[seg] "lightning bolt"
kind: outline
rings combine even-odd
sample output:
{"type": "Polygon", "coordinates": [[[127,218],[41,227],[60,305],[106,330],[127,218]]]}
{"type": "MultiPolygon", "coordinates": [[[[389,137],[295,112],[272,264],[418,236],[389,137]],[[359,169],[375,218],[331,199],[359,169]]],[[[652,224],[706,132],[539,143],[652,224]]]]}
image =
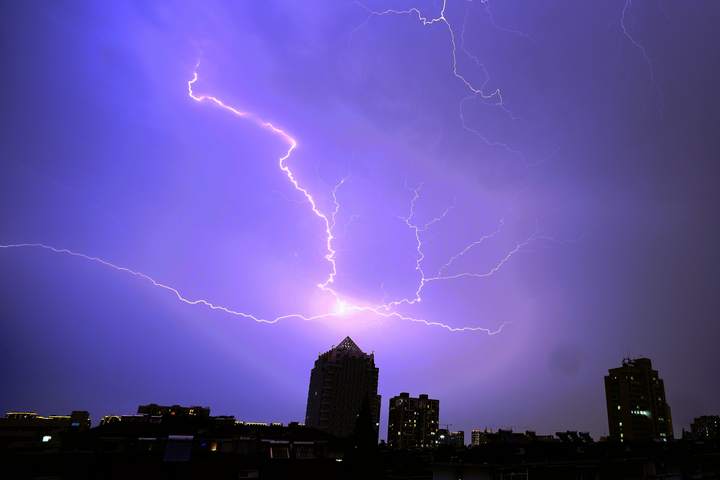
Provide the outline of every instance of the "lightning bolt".
{"type": "MultiPolygon", "coordinates": [[[[469,126],[466,121],[464,111],[464,104],[469,100],[479,99],[482,103],[499,109],[512,120],[520,119],[506,106],[500,87],[486,93],[485,88],[490,78],[487,68],[479,59],[466,48],[464,40],[469,8],[466,9],[458,41],[458,36],[446,16],[447,0],[443,0],[439,13],[432,18],[424,14],[419,8],[415,7],[403,10],[393,9],[388,9],[380,11],[372,10],[358,0],[354,2],[368,13],[368,18],[353,31],[359,30],[372,16],[403,15],[415,16],[422,26],[432,26],[436,24],[441,24],[446,28],[451,46],[450,51],[451,69],[453,76],[461,82],[470,94],[459,102],[459,115],[461,124],[464,129],[478,138],[487,146],[493,148],[499,148],[518,158],[528,167],[528,163],[524,154],[507,143],[498,141],[492,140],[475,128],[469,126]],[[483,73],[483,80],[479,85],[473,84],[458,68],[458,43],[460,44],[460,50],[474,62],[483,73]]],[[[482,1],[483,6],[493,26],[497,29],[527,37],[523,32],[503,28],[497,25],[486,1],[482,1]]]]}
{"type": "MultiPolygon", "coordinates": [[[[290,183],[305,199],[311,210],[324,224],[326,253],[324,257],[330,266],[329,275],[317,287],[333,296],[336,302],[336,310],[313,315],[291,313],[266,319],[200,298],[189,298],[173,286],[159,281],[147,274],[109,261],[99,257],[41,243],[0,244],[0,249],[38,249],[85,260],[137,278],[171,294],[179,301],[188,305],[203,307],[263,324],[275,324],[283,320],[294,318],[306,321],[313,321],[327,318],[344,316],[353,313],[370,313],[385,319],[392,318],[444,329],[450,332],[482,332],[492,336],[500,333],[509,322],[505,322],[495,329],[476,326],[453,327],[442,322],[419,318],[402,313],[394,308],[401,304],[412,304],[420,301],[423,288],[430,281],[449,280],[463,276],[485,277],[496,273],[523,245],[519,244],[490,271],[485,274],[467,273],[449,276],[426,277],[422,265],[425,255],[421,234],[446,217],[453,207],[449,207],[440,215],[423,224],[414,222],[416,207],[422,185],[414,188],[408,215],[400,218],[414,233],[416,244],[416,271],[421,275],[414,299],[403,299],[380,305],[347,304],[331,286],[337,274],[336,251],[333,246],[334,230],[340,206],[337,195],[339,190],[346,181],[347,177],[341,179],[332,190],[333,211],[328,215],[324,213],[311,193],[301,184],[288,164],[291,155],[298,147],[298,141],[283,129],[251,112],[242,111],[211,95],[196,94],[193,88],[198,81],[197,65],[191,79],[187,83],[187,96],[199,103],[209,103],[239,118],[248,120],[282,140],[287,147],[284,154],[278,158],[277,164],[290,183]]],[[[447,262],[446,267],[450,266],[455,260],[480,243],[482,239],[467,246],[447,262]]]]}
{"type": "Polygon", "coordinates": [[[498,227],[495,231],[485,235],[481,236],[478,240],[474,241],[467,245],[461,250],[457,253],[451,256],[447,262],[443,265],[442,265],[438,271],[437,277],[442,276],[445,271],[457,260],[466,254],[472,249],[499,234],[501,229],[504,224],[504,220],[502,218],[498,227]]]}
{"type": "Polygon", "coordinates": [[[451,60],[452,72],[455,78],[462,82],[466,89],[475,95],[480,97],[484,100],[492,100],[495,106],[497,106],[508,112],[504,104],[501,90],[498,88],[487,94],[483,89],[485,83],[480,86],[476,86],[463,75],[458,69],[456,33],[447,19],[445,15],[448,0],[444,0],[439,13],[436,17],[430,18],[424,15],[418,8],[414,7],[404,10],[388,9],[381,11],[372,10],[360,2],[354,2],[367,11],[372,16],[401,15],[409,15],[416,16],[419,22],[424,26],[431,26],[437,23],[445,26],[448,32],[451,45],[451,60]]]}
{"type": "Polygon", "coordinates": [[[416,247],[416,259],[415,270],[420,274],[417,288],[413,297],[403,298],[391,301],[377,307],[373,311],[377,310],[396,313],[396,308],[402,305],[413,305],[421,302],[423,291],[427,285],[433,282],[455,280],[463,278],[488,278],[500,271],[517,253],[534,241],[540,239],[549,239],[549,237],[540,237],[536,228],[535,232],[524,240],[519,242],[501,258],[498,262],[485,272],[466,271],[450,275],[444,273],[452,264],[471,250],[499,233],[505,220],[501,220],[498,229],[468,244],[449,258],[447,262],[441,267],[436,275],[427,277],[422,265],[425,258],[424,243],[421,235],[433,225],[443,220],[452,211],[453,206],[448,207],[438,216],[423,224],[417,224],[414,220],[417,202],[420,198],[420,193],[423,185],[421,184],[412,189],[409,212],[407,216],[400,218],[414,234],[416,247]]]}
{"type": "MultiPolygon", "coordinates": [[[[480,3],[490,23],[496,30],[518,36],[526,39],[532,41],[532,38],[526,33],[519,30],[506,27],[499,25],[495,20],[494,15],[490,7],[490,0],[480,0],[480,3]]],[[[472,0],[467,0],[471,3],[472,3],[472,0]]]]}
{"type": "MultiPolygon", "coordinates": [[[[507,262],[523,248],[527,246],[538,237],[536,232],[521,242],[516,243],[515,247],[510,250],[507,254],[489,270],[481,273],[473,272],[463,272],[451,275],[444,275],[440,274],[436,276],[425,279],[425,284],[443,280],[451,280],[470,277],[475,278],[487,278],[498,272],[507,262]]],[[[467,246],[464,250],[468,250],[467,246]]],[[[459,254],[458,257],[462,255],[459,254]]]]}
{"type": "Polygon", "coordinates": [[[238,316],[252,320],[259,323],[270,324],[274,324],[284,319],[296,317],[305,320],[317,320],[331,315],[326,314],[311,316],[306,316],[299,314],[291,314],[280,316],[270,320],[261,318],[220,305],[216,304],[204,299],[191,299],[186,297],[177,289],[167,284],[161,282],[144,273],[122,266],[113,263],[104,259],[63,248],[58,248],[48,245],[40,243],[22,243],[16,244],[0,245],[0,249],[11,249],[24,248],[43,249],[58,254],[62,254],[90,261],[123,273],[131,275],[147,282],[158,288],[171,293],[181,302],[190,305],[200,305],[208,308],[212,310],[217,310],[231,315],[238,316]]]}
{"type": "Polygon", "coordinates": [[[634,47],[639,50],[644,60],[648,67],[650,80],[656,91],[656,94],[658,98],[658,109],[661,116],[663,115],[663,111],[664,109],[662,104],[663,96],[659,86],[656,81],[653,61],[649,55],[645,46],[636,39],[629,31],[625,23],[627,14],[632,5],[632,0],[625,0],[621,13],[620,20],[620,26],[623,34],[634,47]]]}
{"type": "MultiPolygon", "coordinates": [[[[237,117],[248,119],[260,127],[270,132],[281,139],[287,146],[286,152],[278,160],[278,167],[286,176],[294,188],[304,196],[310,206],[312,211],[324,223],[326,252],[324,257],[330,265],[330,272],[324,282],[317,284],[320,288],[337,296],[330,286],[334,281],[337,271],[335,257],[336,253],[333,247],[334,213],[332,219],[320,210],[315,199],[309,191],[300,184],[287,162],[298,145],[297,141],[284,130],[252,113],[242,111],[232,106],[226,104],[215,96],[207,95],[199,95],[194,92],[193,87],[198,80],[198,63],[191,79],[187,82],[188,96],[197,102],[209,102],[237,117]]],[[[333,192],[336,207],[335,214],[339,207],[335,195],[338,186],[333,192]]]]}

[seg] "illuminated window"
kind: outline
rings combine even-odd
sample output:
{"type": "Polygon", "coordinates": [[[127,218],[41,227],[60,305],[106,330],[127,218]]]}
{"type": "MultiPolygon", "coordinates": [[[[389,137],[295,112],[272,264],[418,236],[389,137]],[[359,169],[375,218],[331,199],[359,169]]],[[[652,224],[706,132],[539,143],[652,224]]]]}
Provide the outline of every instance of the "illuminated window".
{"type": "Polygon", "coordinates": [[[46,435],[42,437],[42,442],[46,443],[50,441],[53,438],[49,435],[46,435]]]}

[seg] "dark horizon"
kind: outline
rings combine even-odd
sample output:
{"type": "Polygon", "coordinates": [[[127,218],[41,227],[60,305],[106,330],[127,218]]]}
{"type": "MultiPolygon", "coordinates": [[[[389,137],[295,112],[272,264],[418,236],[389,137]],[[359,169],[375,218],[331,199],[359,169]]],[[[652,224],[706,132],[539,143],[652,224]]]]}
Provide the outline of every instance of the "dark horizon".
{"type": "Polygon", "coordinates": [[[387,432],[387,399],[403,391],[441,399],[441,420],[467,432],[483,427],[552,432],[578,429],[598,438],[608,434],[603,377],[625,358],[649,357],[663,379],[677,437],[698,416],[720,413],[719,348],[720,188],[720,51],[716,37],[720,3],[623,0],[590,3],[566,1],[352,1],[186,2],[4,2],[0,8],[0,47],[3,57],[0,223],[0,412],[24,408],[40,412],[132,412],[139,403],[210,405],[216,414],[287,423],[304,418],[310,371],[317,355],[349,335],[364,352],[374,352],[382,403],[380,437],[387,432]]]}
{"type": "MultiPolygon", "coordinates": [[[[177,402],[167,404],[184,408],[201,408],[206,409],[215,416],[233,416],[238,422],[263,423],[270,425],[277,423],[285,425],[300,424],[326,431],[342,438],[351,434],[354,428],[351,424],[342,428],[337,424],[333,423],[326,425],[319,423],[317,413],[312,414],[311,400],[313,396],[313,389],[317,390],[321,384],[316,384],[315,376],[318,369],[319,362],[326,362],[329,355],[339,349],[355,349],[360,356],[369,358],[372,363],[375,354],[368,355],[360,350],[349,336],[336,345],[331,345],[327,351],[319,355],[310,373],[307,401],[307,412],[304,419],[293,419],[283,422],[272,419],[266,419],[262,420],[238,417],[236,414],[228,412],[214,412],[211,405],[188,405],[184,406],[177,402]]],[[[468,430],[464,430],[457,428],[451,429],[452,423],[443,421],[442,411],[436,407],[441,412],[439,416],[440,422],[434,429],[444,426],[451,431],[462,431],[465,435],[465,444],[469,446],[472,431],[479,430],[492,433],[506,431],[520,433],[531,432],[535,434],[552,436],[563,431],[570,432],[587,433],[576,428],[568,427],[564,430],[560,429],[543,432],[539,432],[530,428],[516,430],[512,425],[502,425],[495,427],[474,427],[468,430]]],[[[646,362],[649,366],[652,359],[644,358],[631,359],[627,357],[622,359],[621,365],[617,365],[608,369],[608,374],[605,378],[605,395],[607,395],[607,384],[609,376],[620,371],[627,365],[633,365],[637,362],[646,362]]],[[[671,421],[669,427],[671,434],[666,439],[681,439],[685,432],[690,432],[690,425],[675,426],[675,432],[671,421]]],[[[129,412],[111,412],[105,411],[93,420],[93,415],[89,415],[93,426],[100,425],[103,417],[118,415],[133,415],[129,412]]],[[[381,400],[378,406],[379,416],[373,417],[387,426],[387,418],[390,414],[387,406],[383,409],[381,400]]],[[[64,415],[68,412],[34,412],[30,409],[21,409],[7,410],[8,415],[17,412],[33,412],[41,416],[56,415],[64,415]]],[[[153,401],[148,403],[138,402],[137,413],[145,413],[146,408],[159,405],[153,401]]],[[[385,403],[391,403],[399,396],[406,395],[410,392],[395,392],[388,395],[385,403]]],[[[376,428],[375,439],[385,442],[389,438],[385,433],[376,428]]],[[[611,433],[594,438],[595,442],[606,440],[617,441],[611,433]]],[[[616,419],[615,412],[609,408],[611,402],[608,397],[608,408],[606,412],[611,422],[616,419]]],[[[357,404],[346,412],[354,417],[358,408],[357,404]]],[[[698,413],[693,418],[693,423],[699,418],[712,414],[704,413],[698,413]]],[[[377,369],[373,362],[371,370],[375,370],[375,390],[377,387],[377,369]]],[[[417,396],[428,398],[427,392],[412,392],[417,396]]],[[[70,411],[83,411],[83,408],[74,408],[70,411]]],[[[663,403],[664,401],[664,386],[662,386],[663,403]]],[[[658,370],[653,370],[656,376],[658,370]]]]}

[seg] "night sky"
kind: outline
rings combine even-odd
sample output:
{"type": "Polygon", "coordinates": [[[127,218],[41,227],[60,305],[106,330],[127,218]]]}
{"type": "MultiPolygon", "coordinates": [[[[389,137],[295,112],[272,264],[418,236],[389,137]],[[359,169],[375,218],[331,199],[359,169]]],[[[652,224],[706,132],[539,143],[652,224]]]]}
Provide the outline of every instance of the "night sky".
{"type": "Polygon", "coordinates": [[[47,414],[87,408],[96,422],[104,414],[133,413],[140,402],[211,405],[212,412],[255,421],[303,421],[310,370],[317,355],[349,334],[364,351],[375,351],[382,405],[381,438],[386,434],[387,400],[402,391],[440,398],[441,423],[460,429],[499,428],[590,431],[596,437],[607,433],[603,375],[626,357],[649,356],[664,379],[677,435],[695,416],[720,413],[720,276],[720,134],[720,50],[717,35],[720,3],[713,1],[448,1],[443,21],[423,24],[415,13],[376,13],[418,7],[428,21],[441,15],[441,2],[276,1],[174,2],[1,2],[0,244],[39,243],[92,256],[147,275],[193,300],[200,299],[267,320],[297,312],[310,320],[290,316],[272,325],[188,303],[144,279],[90,260],[36,247],[0,248],[0,411],[27,409],[47,414]],[[289,145],[258,122],[268,120],[298,141],[286,165],[329,219],[335,186],[338,209],[333,230],[337,274],[331,286],[349,310],[340,315],[334,295],[318,287],[330,274],[324,222],[277,164],[289,145]],[[483,238],[442,272],[479,274],[427,283],[418,302],[391,307],[401,315],[454,327],[481,327],[492,331],[459,331],[357,309],[414,297],[422,276],[413,224],[420,233],[424,277],[433,277],[454,255],[483,238]],[[187,95],[198,62],[194,93],[214,96],[254,117],[239,118],[207,101],[196,102],[187,95]]]}

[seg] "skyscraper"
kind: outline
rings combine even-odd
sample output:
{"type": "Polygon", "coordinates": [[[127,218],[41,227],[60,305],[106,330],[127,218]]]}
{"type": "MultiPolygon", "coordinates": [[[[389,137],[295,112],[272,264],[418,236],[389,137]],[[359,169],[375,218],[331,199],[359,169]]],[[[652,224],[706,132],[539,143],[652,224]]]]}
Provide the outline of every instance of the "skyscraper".
{"type": "Polygon", "coordinates": [[[666,441],[673,437],[673,433],[670,408],[666,401],[664,383],[659,377],[657,371],[652,369],[651,360],[646,358],[624,359],[621,367],[608,370],[609,374],[605,378],[605,387],[610,437],[617,441],[660,440],[666,441]]]}
{"type": "Polygon", "coordinates": [[[402,449],[413,448],[424,448],[436,446],[438,441],[439,415],[439,400],[429,399],[427,394],[422,394],[416,398],[410,397],[408,392],[404,392],[390,399],[389,409],[388,435],[387,440],[389,447],[402,449]]]}
{"type": "Polygon", "coordinates": [[[374,362],[374,355],[363,353],[350,337],[346,337],[341,343],[318,357],[311,372],[306,413],[306,425],[316,428],[340,437],[347,437],[358,429],[363,430],[372,429],[377,443],[380,409],[380,397],[377,393],[378,371],[374,362]],[[369,425],[358,425],[359,421],[371,424],[369,425]]]}

